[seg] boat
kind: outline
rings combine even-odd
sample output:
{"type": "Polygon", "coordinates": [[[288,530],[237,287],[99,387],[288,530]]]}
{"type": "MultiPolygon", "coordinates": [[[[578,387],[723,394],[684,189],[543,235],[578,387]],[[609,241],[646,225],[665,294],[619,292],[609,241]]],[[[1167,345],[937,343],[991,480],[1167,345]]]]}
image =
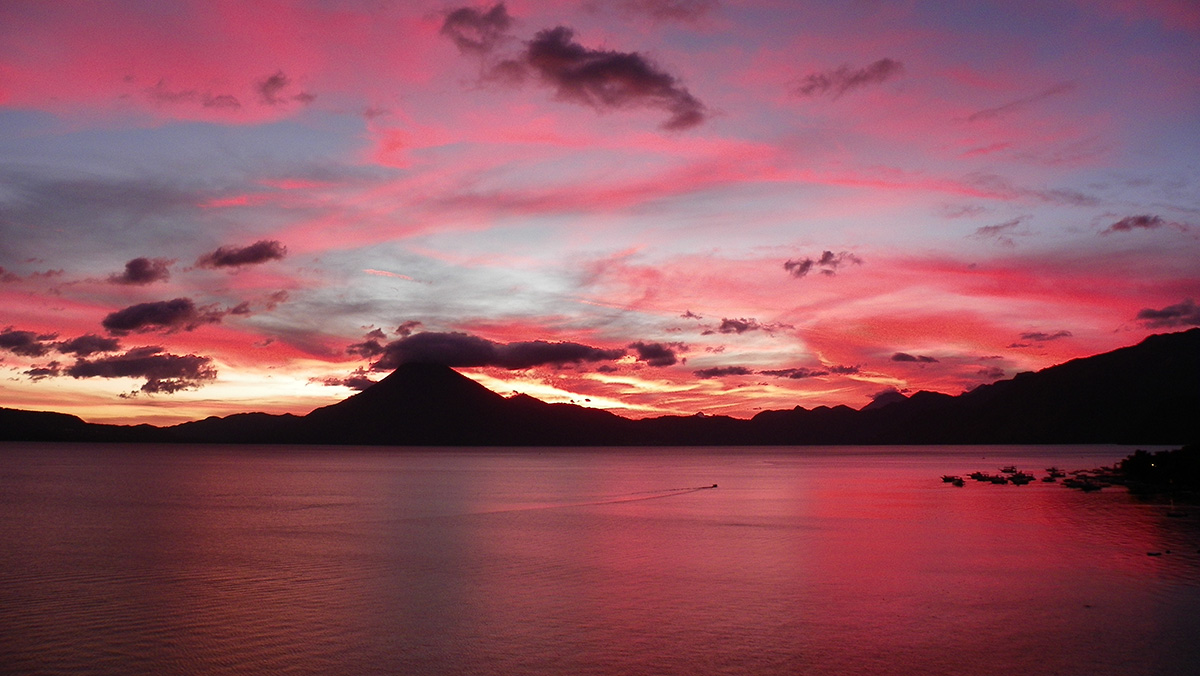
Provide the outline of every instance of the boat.
{"type": "MultiPolygon", "coordinates": [[[[960,477],[954,477],[953,481],[951,482],[954,486],[958,487],[962,487],[965,485],[965,481],[960,477]]],[[[1172,514],[1168,513],[1168,517],[1172,514]]]]}
{"type": "Polygon", "coordinates": [[[946,483],[952,483],[957,480],[961,480],[959,476],[953,475],[942,475],[942,481],[946,483]]]}
{"type": "Polygon", "coordinates": [[[1017,468],[1013,465],[1008,465],[1000,469],[1001,472],[1009,474],[1013,474],[1018,472],[1017,468]]]}

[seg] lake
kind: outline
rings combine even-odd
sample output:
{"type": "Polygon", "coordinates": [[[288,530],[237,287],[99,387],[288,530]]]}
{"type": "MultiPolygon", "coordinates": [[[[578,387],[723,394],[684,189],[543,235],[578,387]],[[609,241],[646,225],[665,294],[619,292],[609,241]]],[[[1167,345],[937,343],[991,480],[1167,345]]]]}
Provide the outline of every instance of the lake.
{"type": "Polygon", "coordinates": [[[1012,447],[533,449],[417,449],[27,444],[0,444],[0,671],[9,674],[910,674],[1193,674],[1200,657],[1200,513],[1170,519],[1167,505],[1140,502],[1118,486],[1087,494],[1054,484],[951,486],[939,477],[1012,464],[1041,476],[1051,464],[1074,470],[1112,464],[1134,449],[1114,446],[1012,447]]]}

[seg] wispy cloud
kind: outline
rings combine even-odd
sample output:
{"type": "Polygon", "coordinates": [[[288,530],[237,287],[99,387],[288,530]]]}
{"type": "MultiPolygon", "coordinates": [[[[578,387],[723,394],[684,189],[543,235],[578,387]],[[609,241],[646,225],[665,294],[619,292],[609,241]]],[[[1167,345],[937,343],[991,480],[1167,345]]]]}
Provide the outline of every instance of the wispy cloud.
{"type": "Polygon", "coordinates": [[[513,19],[507,12],[505,4],[501,2],[488,9],[483,9],[472,7],[461,7],[448,12],[444,18],[440,33],[454,42],[461,52],[475,54],[488,54],[505,41],[511,39],[507,32],[513,23],[513,19]]]}
{"type": "Polygon", "coordinates": [[[849,92],[871,85],[882,83],[903,73],[904,69],[902,62],[889,58],[883,58],[861,68],[853,68],[848,65],[843,65],[835,69],[807,74],[795,88],[795,94],[806,97],[828,95],[836,99],[849,92]]]}
{"type": "Polygon", "coordinates": [[[924,363],[939,363],[938,359],[930,356],[922,355],[914,355],[902,352],[896,352],[891,357],[891,361],[897,362],[924,363]]]}
{"type": "Polygon", "coordinates": [[[214,109],[237,110],[241,108],[242,104],[236,96],[226,93],[215,93],[211,91],[201,91],[194,89],[173,90],[168,88],[165,80],[160,79],[155,85],[145,90],[146,95],[155,102],[169,104],[198,104],[204,108],[214,109]]]}
{"type": "Polygon", "coordinates": [[[707,329],[701,333],[705,335],[719,334],[741,334],[756,331],[762,331],[769,334],[773,334],[778,331],[794,329],[792,325],[781,323],[763,323],[754,318],[722,318],[721,323],[714,329],[707,329]]]}
{"type": "Polygon", "coordinates": [[[1158,215],[1148,214],[1141,214],[1123,218],[1113,223],[1099,234],[1106,235],[1123,232],[1131,232],[1135,230],[1154,230],[1165,226],[1169,226],[1184,233],[1190,228],[1187,224],[1169,221],[1158,215]]]}
{"type": "Polygon", "coordinates": [[[1003,246],[1014,247],[1015,243],[1014,236],[1030,234],[1018,230],[1022,223],[1028,220],[1029,216],[1020,216],[1005,222],[981,227],[975,230],[971,237],[976,239],[993,241],[1003,246]]]}
{"type": "Polygon", "coordinates": [[[846,264],[863,265],[863,260],[855,254],[843,251],[836,254],[831,251],[826,250],[816,259],[809,257],[787,260],[782,266],[792,277],[801,278],[815,270],[826,276],[833,276],[839,268],[846,264]]]}
{"type": "Polygon", "coordinates": [[[633,16],[646,16],[656,21],[692,23],[703,19],[719,6],[718,0],[590,0],[584,6],[598,9],[602,7],[610,6],[625,14],[633,16]]]}
{"type": "Polygon", "coordinates": [[[995,118],[1019,111],[1033,104],[1058,95],[1068,93],[1076,89],[1076,85],[1071,82],[1062,82],[1031,95],[1009,101],[994,107],[984,109],[974,112],[966,118],[968,122],[975,122],[995,118]]]}
{"type": "Polygon", "coordinates": [[[256,83],[256,88],[261,102],[269,106],[280,106],[292,100],[304,104],[311,103],[316,97],[312,94],[305,91],[300,91],[293,94],[287,92],[292,83],[291,79],[281,70],[264,78],[256,83]]]}

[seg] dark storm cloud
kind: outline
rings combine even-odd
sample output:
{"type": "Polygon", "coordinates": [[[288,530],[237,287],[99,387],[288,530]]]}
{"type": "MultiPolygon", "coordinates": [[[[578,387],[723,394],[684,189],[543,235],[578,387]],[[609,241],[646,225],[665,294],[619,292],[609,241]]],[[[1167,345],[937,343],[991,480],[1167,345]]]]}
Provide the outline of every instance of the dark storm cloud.
{"type": "Polygon", "coordinates": [[[739,376],[750,375],[754,373],[751,369],[739,366],[729,366],[725,367],[714,367],[692,371],[694,375],[699,378],[704,379],[718,378],[728,376],[739,376]]]}
{"type": "Polygon", "coordinates": [[[759,374],[775,377],[794,379],[801,379],[820,376],[829,375],[829,371],[802,367],[796,368],[768,370],[759,371],[759,374]]]}
{"type": "Polygon", "coordinates": [[[574,32],[569,28],[561,26],[541,31],[529,42],[523,55],[524,63],[540,76],[542,82],[554,88],[559,99],[588,105],[602,111],[638,106],[662,109],[670,113],[669,119],[661,125],[666,129],[677,130],[693,127],[704,121],[706,114],[705,106],[681,86],[675,77],[663,71],[639,53],[589,49],[574,41],[574,32]]]}
{"type": "Polygon", "coordinates": [[[846,93],[869,85],[882,83],[902,73],[904,69],[900,61],[884,58],[858,69],[853,69],[848,64],[832,70],[807,75],[794,90],[800,96],[812,97],[828,94],[836,99],[846,93]]]}
{"type": "Polygon", "coordinates": [[[442,35],[452,40],[462,53],[487,54],[508,38],[507,32],[513,23],[513,18],[508,14],[504,3],[499,3],[486,10],[472,7],[463,7],[447,13],[440,31],[442,35]]]}
{"type": "Polygon", "coordinates": [[[456,332],[425,332],[411,335],[386,344],[381,358],[370,367],[376,371],[391,370],[405,363],[435,363],[453,367],[499,367],[513,370],[545,365],[602,361],[618,359],[626,353],[622,349],[607,350],[570,342],[529,341],[506,343],[498,343],[473,335],[456,332]]]}
{"type": "Polygon", "coordinates": [[[629,345],[637,354],[637,360],[645,362],[650,366],[660,367],[673,365],[679,361],[675,351],[676,348],[683,348],[680,344],[647,343],[642,341],[638,341],[629,345]]]}
{"type": "Polygon", "coordinates": [[[245,247],[223,246],[200,257],[196,262],[196,267],[209,268],[238,267],[263,263],[273,260],[279,260],[285,257],[287,250],[278,240],[261,240],[245,247]]]}
{"type": "Polygon", "coordinates": [[[1003,378],[1005,374],[1004,370],[998,367],[987,367],[977,371],[977,375],[979,375],[992,380],[1003,378]]]}
{"type": "Polygon", "coordinates": [[[1200,326],[1200,309],[1193,300],[1189,298],[1180,303],[1168,306],[1161,309],[1144,308],[1137,313],[1136,319],[1142,322],[1148,328],[1173,328],[1189,326],[1200,326]]]}
{"type": "Polygon", "coordinates": [[[830,372],[834,374],[845,375],[856,374],[860,372],[860,366],[837,365],[829,367],[830,372]]]}
{"type": "Polygon", "coordinates": [[[996,118],[1021,109],[1029,105],[1054,96],[1060,94],[1069,92],[1075,89],[1075,84],[1068,82],[1064,82],[1052,86],[1035,94],[1007,102],[998,106],[977,111],[966,118],[968,122],[975,122],[980,120],[996,118]]]}
{"type": "Polygon", "coordinates": [[[81,358],[65,370],[65,374],[77,378],[110,378],[131,377],[147,379],[139,390],[148,393],[173,393],[181,390],[198,388],[207,382],[215,380],[217,373],[209,357],[163,353],[163,347],[149,346],[131,349],[122,354],[90,360],[81,358]]]}
{"type": "Polygon", "coordinates": [[[0,332],[0,348],[21,356],[36,357],[44,356],[50,352],[53,346],[50,341],[58,336],[54,334],[39,334],[31,331],[17,330],[10,326],[0,332]]]}
{"type": "Polygon", "coordinates": [[[836,274],[836,270],[846,264],[861,265],[864,261],[856,255],[845,251],[836,253],[826,250],[817,258],[789,259],[783,264],[783,268],[793,277],[801,278],[815,270],[826,276],[832,276],[836,274]]]}
{"type": "Polygon", "coordinates": [[[939,362],[936,358],[922,355],[913,355],[901,352],[898,352],[892,355],[891,360],[897,362],[935,363],[939,362]]]}
{"type": "Polygon", "coordinates": [[[167,259],[138,257],[127,262],[123,273],[109,276],[108,281],[115,284],[132,285],[147,285],[157,281],[163,281],[169,279],[170,275],[169,267],[174,261],[167,259]]]}
{"type": "Polygon", "coordinates": [[[169,301],[160,301],[137,304],[109,314],[101,322],[103,327],[113,335],[126,335],[133,332],[165,331],[163,332],[191,331],[204,324],[220,322],[225,313],[214,309],[210,306],[198,307],[189,298],[177,298],[169,301]]]}
{"type": "Polygon", "coordinates": [[[86,357],[97,353],[114,352],[120,349],[119,339],[90,334],[86,334],[72,339],[56,343],[55,348],[59,353],[76,355],[78,357],[86,357]]]}

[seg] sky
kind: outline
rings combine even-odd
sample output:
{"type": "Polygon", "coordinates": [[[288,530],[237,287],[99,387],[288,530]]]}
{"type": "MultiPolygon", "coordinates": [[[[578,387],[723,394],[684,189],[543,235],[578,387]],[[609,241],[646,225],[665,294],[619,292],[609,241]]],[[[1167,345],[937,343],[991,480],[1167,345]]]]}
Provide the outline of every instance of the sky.
{"type": "Polygon", "coordinates": [[[9,0],[0,4],[0,406],[71,413],[93,422],[169,424],[244,411],[299,414],[345,399],[409,360],[442,362],[498,392],[602,408],[627,417],[716,413],[747,418],[764,409],[867,404],[884,393],[926,390],[955,394],[1020,373],[1138,343],[1144,336],[1200,326],[1200,5],[1192,0],[1061,0],[946,3],[872,0],[593,0],[475,4],[418,0],[132,0],[116,2],[9,0]]]}

